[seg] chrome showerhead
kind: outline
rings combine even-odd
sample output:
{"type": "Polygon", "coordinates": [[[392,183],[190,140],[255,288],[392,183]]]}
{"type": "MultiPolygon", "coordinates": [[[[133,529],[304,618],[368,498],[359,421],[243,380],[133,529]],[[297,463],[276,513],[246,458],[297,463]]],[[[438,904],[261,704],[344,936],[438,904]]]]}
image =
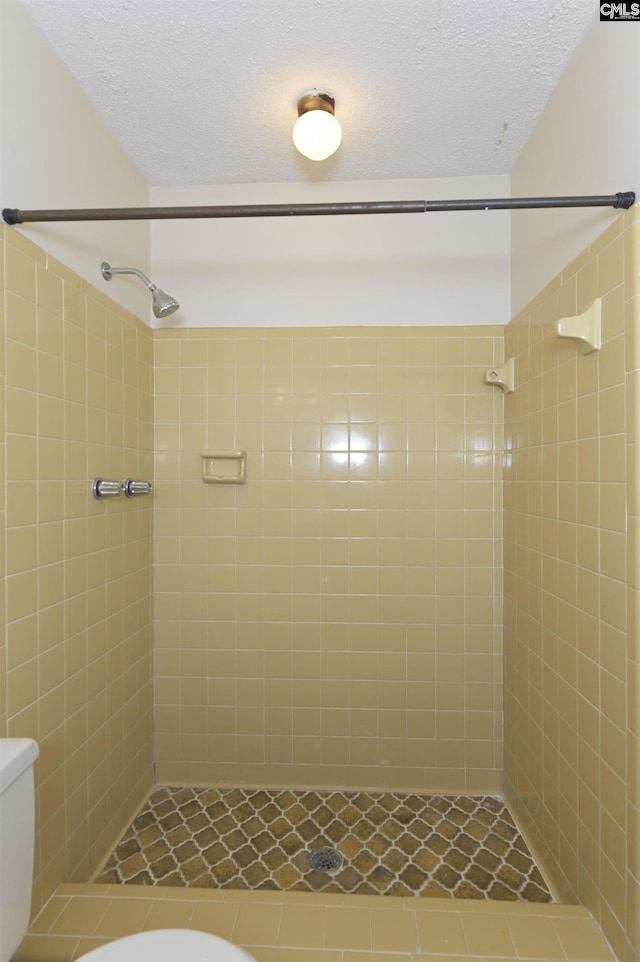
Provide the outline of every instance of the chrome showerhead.
{"type": "Polygon", "coordinates": [[[132,274],[140,278],[148,288],[152,295],[153,303],[153,313],[158,318],[163,318],[172,314],[177,311],[180,305],[176,300],[154,284],[150,280],[143,272],[135,268],[127,267],[116,268],[112,267],[106,262],[102,262],[101,267],[101,272],[104,279],[110,281],[114,274],[132,274]]]}
{"type": "Polygon", "coordinates": [[[152,294],[153,302],[153,313],[158,318],[166,317],[177,311],[180,305],[173,297],[154,285],[148,286],[152,294]]]}

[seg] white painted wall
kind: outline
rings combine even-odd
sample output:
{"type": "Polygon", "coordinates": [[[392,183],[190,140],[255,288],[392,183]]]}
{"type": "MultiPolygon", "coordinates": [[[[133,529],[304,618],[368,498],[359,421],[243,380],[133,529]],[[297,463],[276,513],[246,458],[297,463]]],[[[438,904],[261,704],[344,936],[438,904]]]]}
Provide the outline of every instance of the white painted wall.
{"type": "MultiPolygon", "coordinates": [[[[182,310],[156,326],[187,327],[504,324],[509,317],[509,214],[501,212],[374,215],[154,222],[150,228],[155,281],[180,301],[182,310]]],[[[429,199],[509,195],[509,177],[491,176],[430,180],[263,185],[233,185],[180,188],[151,188],[152,205],[283,203],[429,199]]]]}
{"type": "MultiPolygon", "coordinates": [[[[148,185],[101,121],[73,78],[16,0],[0,0],[0,204],[5,207],[29,209],[126,206],[148,206],[148,185]]],[[[149,223],[32,224],[10,229],[19,230],[57,258],[145,320],[151,320],[150,297],[140,281],[127,276],[106,283],[98,272],[103,259],[116,266],[132,264],[149,274],[149,223]]]]}
{"type": "MultiPolygon", "coordinates": [[[[594,20],[561,78],[513,171],[511,190],[513,196],[603,194],[632,190],[640,194],[640,28],[634,23],[613,23],[594,20]]],[[[620,213],[614,209],[556,210],[513,212],[512,219],[512,314],[516,313],[620,213]]]]}

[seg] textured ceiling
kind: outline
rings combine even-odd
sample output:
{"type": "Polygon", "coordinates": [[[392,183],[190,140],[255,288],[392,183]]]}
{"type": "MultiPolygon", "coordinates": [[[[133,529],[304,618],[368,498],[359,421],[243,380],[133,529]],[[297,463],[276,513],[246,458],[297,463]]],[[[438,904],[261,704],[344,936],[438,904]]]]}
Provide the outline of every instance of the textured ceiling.
{"type": "Polygon", "coordinates": [[[189,185],[226,183],[396,179],[509,173],[563,69],[598,7],[590,0],[220,0],[21,0],[139,170],[152,185],[189,185]],[[337,154],[326,162],[314,163],[297,154],[290,138],[299,94],[311,87],[325,87],[336,97],[336,114],[343,127],[343,142],[337,154]]]}

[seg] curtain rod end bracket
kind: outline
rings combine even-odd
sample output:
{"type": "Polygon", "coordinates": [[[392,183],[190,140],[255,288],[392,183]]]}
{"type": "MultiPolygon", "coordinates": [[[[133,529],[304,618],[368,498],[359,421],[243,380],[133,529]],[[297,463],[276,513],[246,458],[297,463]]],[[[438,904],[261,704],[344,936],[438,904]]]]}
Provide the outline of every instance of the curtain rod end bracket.
{"type": "Polygon", "coordinates": [[[635,192],[631,191],[627,192],[618,192],[616,195],[617,201],[614,207],[619,208],[628,209],[634,205],[636,198],[635,192]]]}
{"type": "Polygon", "coordinates": [[[4,222],[12,226],[23,222],[20,215],[21,212],[17,209],[4,208],[2,211],[2,215],[4,222]]]}

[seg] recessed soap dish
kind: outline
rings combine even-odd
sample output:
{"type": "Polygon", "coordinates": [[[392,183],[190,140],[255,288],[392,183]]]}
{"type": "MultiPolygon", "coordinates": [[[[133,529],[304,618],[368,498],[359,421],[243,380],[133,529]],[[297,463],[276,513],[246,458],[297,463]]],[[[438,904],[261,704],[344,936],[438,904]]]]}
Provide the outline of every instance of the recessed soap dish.
{"type": "Polygon", "coordinates": [[[246,451],[239,450],[221,451],[206,451],[200,451],[202,459],[203,481],[207,483],[228,484],[246,484],[246,451]]]}

